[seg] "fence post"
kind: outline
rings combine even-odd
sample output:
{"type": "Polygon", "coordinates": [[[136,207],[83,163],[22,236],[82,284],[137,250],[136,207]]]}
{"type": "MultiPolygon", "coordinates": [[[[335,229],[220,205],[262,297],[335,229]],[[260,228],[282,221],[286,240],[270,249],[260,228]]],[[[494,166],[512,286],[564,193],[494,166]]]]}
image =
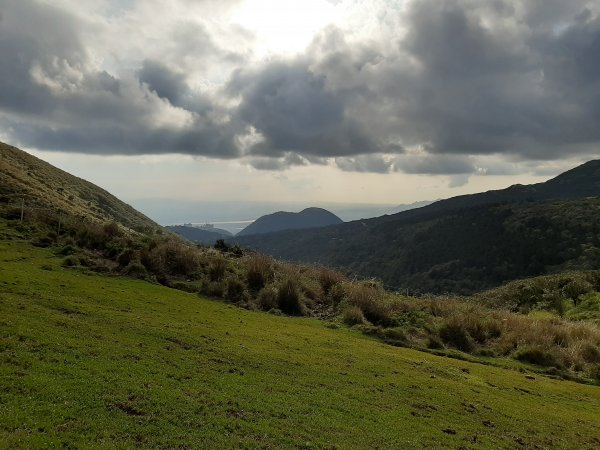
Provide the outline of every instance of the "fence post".
{"type": "Polygon", "coordinates": [[[21,213],[20,217],[20,221],[21,223],[23,222],[24,212],[24,198],[22,198],[21,213]]]}

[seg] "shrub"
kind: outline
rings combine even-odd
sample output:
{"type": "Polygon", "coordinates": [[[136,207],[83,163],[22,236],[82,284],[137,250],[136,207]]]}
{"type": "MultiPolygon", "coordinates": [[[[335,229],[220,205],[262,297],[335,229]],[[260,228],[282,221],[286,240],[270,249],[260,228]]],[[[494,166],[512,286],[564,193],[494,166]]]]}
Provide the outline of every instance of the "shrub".
{"type": "Polygon", "coordinates": [[[352,285],[347,289],[348,303],[361,309],[366,319],[374,324],[384,326],[391,325],[392,321],[389,310],[383,302],[383,292],[376,287],[363,284],[352,285]]]}
{"type": "Polygon", "coordinates": [[[246,276],[248,285],[252,291],[257,292],[263,288],[272,277],[272,259],[263,255],[254,255],[247,261],[247,272],[246,276]]]}
{"type": "Polygon", "coordinates": [[[51,237],[47,236],[43,236],[32,240],[32,245],[33,245],[37,247],[45,248],[49,247],[54,244],[54,240],[51,237]]]}
{"type": "Polygon", "coordinates": [[[478,343],[482,344],[493,338],[501,337],[502,332],[501,324],[499,320],[490,316],[485,317],[483,311],[478,311],[465,314],[458,318],[464,325],[469,335],[478,343]]]}
{"type": "Polygon", "coordinates": [[[443,324],[439,331],[439,335],[443,342],[465,352],[470,352],[474,350],[475,346],[474,341],[463,324],[455,320],[451,319],[443,324]]]}
{"type": "Polygon", "coordinates": [[[514,358],[521,361],[545,367],[551,367],[562,368],[562,365],[553,353],[536,347],[525,347],[517,350],[513,355],[514,358]]]}
{"type": "Polygon", "coordinates": [[[274,309],[278,307],[277,289],[272,286],[266,286],[259,292],[257,298],[257,302],[259,306],[262,310],[267,311],[274,309]]]}
{"type": "Polygon", "coordinates": [[[64,258],[62,263],[63,267],[73,267],[78,265],[79,264],[79,260],[77,257],[73,256],[66,256],[68,257],[64,258]]]}
{"type": "Polygon", "coordinates": [[[227,266],[227,260],[221,257],[217,257],[219,258],[214,258],[210,264],[208,273],[211,281],[220,281],[224,276],[226,272],[227,266]]]}
{"type": "Polygon", "coordinates": [[[75,253],[76,253],[77,249],[74,245],[68,244],[67,244],[61,248],[58,252],[59,255],[68,256],[66,255],[71,255],[75,253]]]}
{"type": "Polygon", "coordinates": [[[429,303],[429,310],[431,314],[435,317],[448,317],[451,313],[455,311],[456,307],[456,302],[449,299],[442,299],[434,298],[429,303]]]}
{"type": "Polygon", "coordinates": [[[565,297],[573,300],[576,306],[579,298],[582,295],[593,291],[594,289],[591,283],[585,280],[579,279],[573,279],[562,288],[562,292],[565,297]]]}
{"type": "Polygon", "coordinates": [[[175,281],[171,283],[171,287],[174,289],[180,290],[185,292],[192,293],[197,292],[197,287],[192,284],[181,281],[175,281]]]}
{"type": "Polygon", "coordinates": [[[134,259],[135,253],[133,249],[129,248],[128,248],[121,252],[117,258],[117,263],[118,261],[119,266],[124,267],[128,265],[134,259]]]}
{"type": "Polygon", "coordinates": [[[168,274],[188,277],[192,277],[196,276],[199,270],[199,261],[198,254],[196,249],[175,241],[170,240],[159,242],[153,240],[148,243],[148,247],[140,252],[140,259],[143,265],[151,272],[158,275],[168,274]]]}
{"type": "Polygon", "coordinates": [[[279,285],[277,292],[277,302],[280,310],[289,315],[303,315],[305,310],[302,300],[299,287],[298,282],[292,279],[288,278],[279,285]]]}
{"type": "Polygon", "coordinates": [[[227,280],[226,287],[226,291],[225,295],[227,299],[231,301],[236,302],[243,300],[245,296],[245,287],[242,282],[235,278],[230,278],[232,279],[227,280]]]}
{"type": "Polygon", "coordinates": [[[230,248],[228,244],[222,239],[219,239],[215,242],[214,247],[215,249],[221,251],[221,252],[225,252],[229,251],[230,248]]]}
{"type": "Polygon", "coordinates": [[[432,349],[442,349],[444,348],[444,344],[441,339],[438,336],[432,335],[428,337],[427,344],[427,348],[432,349]]]}
{"type": "Polygon", "coordinates": [[[226,290],[226,284],[222,281],[203,281],[201,288],[201,293],[210,297],[223,298],[226,290]]]}
{"type": "Polygon", "coordinates": [[[318,280],[324,295],[329,295],[333,286],[340,283],[344,280],[344,276],[340,272],[324,267],[319,269],[318,276],[318,280]]]}
{"type": "Polygon", "coordinates": [[[115,237],[119,235],[120,231],[119,227],[117,223],[115,221],[104,224],[103,229],[105,235],[109,238],[115,237]]]}
{"type": "Polygon", "coordinates": [[[346,296],[346,291],[344,287],[341,283],[340,283],[333,285],[330,290],[329,295],[332,302],[334,306],[338,306],[341,302],[345,300],[346,296]]]}
{"type": "Polygon", "coordinates": [[[350,306],[344,310],[342,317],[343,322],[350,326],[363,324],[365,322],[365,318],[362,311],[359,307],[355,306],[350,306]]]}
{"type": "Polygon", "coordinates": [[[137,261],[131,261],[123,270],[123,274],[131,277],[140,279],[144,279],[148,278],[148,273],[145,267],[141,262],[137,261]]]}
{"type": "Polygon", "coordinates": [[[394,344],[407,344],[408,340],[404,331],[400,328],[385,328],[383,331],[383,337],[386,342],[394,344]]]}
{"type": "Polygon", "coordinates": [[[580,350],[580,355],[583,360],[589,363],[600,363],[600,349],[595,345],[588,342],[583,344],[580,350]]]}

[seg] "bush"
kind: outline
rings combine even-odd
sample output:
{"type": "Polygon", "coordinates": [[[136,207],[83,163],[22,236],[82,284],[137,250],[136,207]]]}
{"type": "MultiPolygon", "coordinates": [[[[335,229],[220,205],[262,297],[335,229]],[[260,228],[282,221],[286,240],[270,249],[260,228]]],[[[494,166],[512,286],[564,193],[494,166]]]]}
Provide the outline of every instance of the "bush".
{"type": "Polygon", "coordinates": [[[253,291],[256,292],[260,291],[272,277],[272,261],[269,257],[261,255],[254,255],[247,261],[247,272],[246,277],[249,288],[253,291]]]}
{"type": "Polygon", "coordinates": [[[404,331],[400,328],[385,328],[383,331],[383,338],[387,343],[396,344],[407,344],[408,340],[404,331]]]}
{"type": "Polygon", "coordinates": [[[344,287],[341,283],[338,283],[331,287],[329,295],[331,300],[334,306],[336,306],[346,299],[346,291],[344,287]]]}
{"type": "Polygon", "coordinates": [[[151,272],[158,275],[168,274],[189,277],[194,277],[198,274],[199,268],[199,261],[198,254],[196,249],[175,241],[170,241],[157,242],[153,240],[148,243],[148,247],[140,252],[140,259],[143,265],[151,272]]]}
{"type": "Polygon", "coordinates": [[[279,285],[277,292],[277,301],[279,309],[283,312],[289,315],[303,315],[305,311],[297,281],[291,279],[287,279],[279,285]]]}
{"type": "Polygon", "coordinates": [[[63,259],[62,266],[65,267],[73,267],[78,265],[79,264],[79,260],[77,257],[73,256],[67,256],[67,257],[63,259]]]}
{"type": "Polygon", "coordinates": [[[433,335],[430,335],[427,341],[427,348],[432,349],[442,349],[444,348],[444,344],[441,339],[437,336],[433,335]]]}
{"type": "Polygon", "coordinates": [[[127,248],[118,255],[117,260],[119,266],[124,267],[125,267],[130,264],[130,262],[134,259],[135,253],[133,249],[129,248],[127,248]]]}
{"type": "Polygon", "coordinates": [[[32,240],[32,245],[36,246],[37,247],[46,248],[51,246],[55,243],[55,239],[49,234],[49,235],[37,238],[32,240]]]}
{"type": "Polygon", "coordinates": [[[104,233],[108,238],[112,238],[117,236],[120,234],[120,230],[118,225],[115,221],[104,224],[103,229],[104,233]]]}
{"type": "Polygon", "coordinates": [[[600,363],[600,350],[597,346],[592,344],[588,342],[588,343],[583,344],[580,351],[580,355],[583,360],[588,363],[600,363]]]}
{"type": "Polygon", "coordinates": [[[350,306],[344,310],[342,317],[343,322],[350,326],[363,324],[365,322],[365,318],[362,311],[359,307],[355,306],[350,306]]]}
{"type": "Polygon", "coordinates": [[[443,324],[439,331],[439,335],[443,342],[465,352],[470,352],[474,350],[475,346],[473,338],[471,337],[463,324],[455,320],[450,320],[443,324]]]}
{"type": "Polygon", "coordinates": [[[235,302],[242,301],[245,297],[245,287],[243,283],[237,279],[233,278],[227,280],[225,297],[229,300],[235,302]]]}
{"type": "Polygon", "coordinates": [[[227,260],[221,257],[212,260],[210,264],[208,273],[211,281],[220,281],[224,276],[226,272],[227,266],[227,260]]]}
{"type": "Polygon", "coordinates": [[[226,284],[222,281],[203,281],[201,288],[201,293],[210,297],[223,298],[226,290],[226,284]]]}
{"type": "Polygon", "coordinates": [[[272,286],[266,286],[259,292],[257,298],[257,302],[259,306],[262,310],[267,311],[274,309],[277,309],[278,306],[277,289],[272,286]]]}
{"type": "Polygon", "coordinates": [[[145,267],[141,262],[137,261],[131,261],[123,270],[123,274],[131,277],[140,279],[144,279],[148,278],[148,273],[145,267]]]}
{"type": "Polygon", "coordinates": [[[67,244],[61,248],[58,252],[59,255],[68,256],[66,255],[71,255],[75,253],[76,253],[77,249],[74,245],[68,244],[67,244]]]}
{"type": "Polygon", "coordinates": [[[485,317],[483,311],[480,311],[467,313],[456,319],[461,321],[469,335],[479,344],[483,344],[489,340],[500,337],[502,333],[502,329],[499,320],[491,316],[485,317]]]}
{"type": "Polygon", "coordinates": [[[594,288],[591,283],[585,280],[579,279],[573,279],[562,288],[562,292],[565,297],[573,300],[576,306],[580,296],[587,293],[592,292],[594,288]]]}
{"type": "Polygon", "coordinates": [[[337,271],[327,268],[319,268],[318,276],[318,280],[324,295],[329,295],[333,286],[334,286],[340,283],[344,280],[344,276],[337,271]]]}
{"type": "Polygon", "coordinates": [[[347,291],[348,303],[361,309],[366,319],[372,323],[378,325],[387,326],[393,323],[389,310],[383,301],[383,292],[376,287],[360,284],[358,285],[351,285],[347,291]]]}
{"type": "Polygon", "coordinates": [[[531,347],[526,347],[517,350],[513,355],[514,358],[520,361],[526,362],[537,365],[545,367],[551,367],[562,368],[562,365],[558,359],[553,354],[548,351],[539,348],[531,347]]]}

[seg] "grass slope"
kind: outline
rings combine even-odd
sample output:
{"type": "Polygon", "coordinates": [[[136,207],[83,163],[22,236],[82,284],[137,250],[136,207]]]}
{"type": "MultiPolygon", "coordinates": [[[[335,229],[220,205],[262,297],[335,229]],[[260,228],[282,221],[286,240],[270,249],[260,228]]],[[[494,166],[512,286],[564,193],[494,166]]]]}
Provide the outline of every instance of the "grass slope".
{"type": "Polygon", "coordinates": [[[32,249],[27,242],[5,239],[0,246],[0,448],[136,448],[479,448],[596,448],[600,443],[600,388],[465,362],[387,346],[347,329],[331,329],[318,320],[287,318],[243,310],[145,282],[63,269],[48,249],[32,249]]]}
{"type": "Polygon", "coordinates": [[[65,172],[17,148],[0,142],[0,203],[7,203],[20,208],[23,198],[26,215],[31,211],[48,210],[101,222],[114,221],[134,230],[147,232],[161,227],[144,215],[94,184],[65,172]]]}

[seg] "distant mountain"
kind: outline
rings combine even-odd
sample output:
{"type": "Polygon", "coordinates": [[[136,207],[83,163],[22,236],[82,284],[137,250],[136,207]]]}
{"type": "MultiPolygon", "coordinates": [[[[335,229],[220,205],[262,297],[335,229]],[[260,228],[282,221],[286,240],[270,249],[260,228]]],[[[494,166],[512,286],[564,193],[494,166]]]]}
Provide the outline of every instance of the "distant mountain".
{"type": "Polygon", "coordinates": [[[344,222],[341,219],[332,213],[324,209],[312,207],[303,210],[297,213],[282,211],[267,215],[261,217],[239,232],[236,236],[244,236],[270,233],[285,230],[292,230],[314,228],[340,224],[344,222]]]}
{"type": "Polygon", "coordinates": [[[301,230],[240,237],[237,243],[283,259],[319,263],[345,268],[356,274],[381,278],[389,286],[421,292],[447,292],[470,293],[522,277],[540,275],[568,269],[600,268],[600,161],[595,159],[544,183],[512,186],[506,189],[456,197],[436,202],[427,206],[391,215],[314,230],[301,230]]]}
{"type": "Polygon", "coordinates": [[[147,232],[161,228],[158,224],[103,189],[85,180],[74,176],[15,147],[0,142],[0,203],[13,205],[18,208],[23,204],[26,209],[40,211],[46,210],[100,222],[115,221],[126,227],[142,232],[147,232]]]}
{"type": "Polygon", "coordinates": [[[218,239],[226,239],[232,237],[231,233],[225,230],[217,228],[202,228],[187,226],[167,226],[166,229],[190,241],[209,245],[213,245],[218,239]]]}

